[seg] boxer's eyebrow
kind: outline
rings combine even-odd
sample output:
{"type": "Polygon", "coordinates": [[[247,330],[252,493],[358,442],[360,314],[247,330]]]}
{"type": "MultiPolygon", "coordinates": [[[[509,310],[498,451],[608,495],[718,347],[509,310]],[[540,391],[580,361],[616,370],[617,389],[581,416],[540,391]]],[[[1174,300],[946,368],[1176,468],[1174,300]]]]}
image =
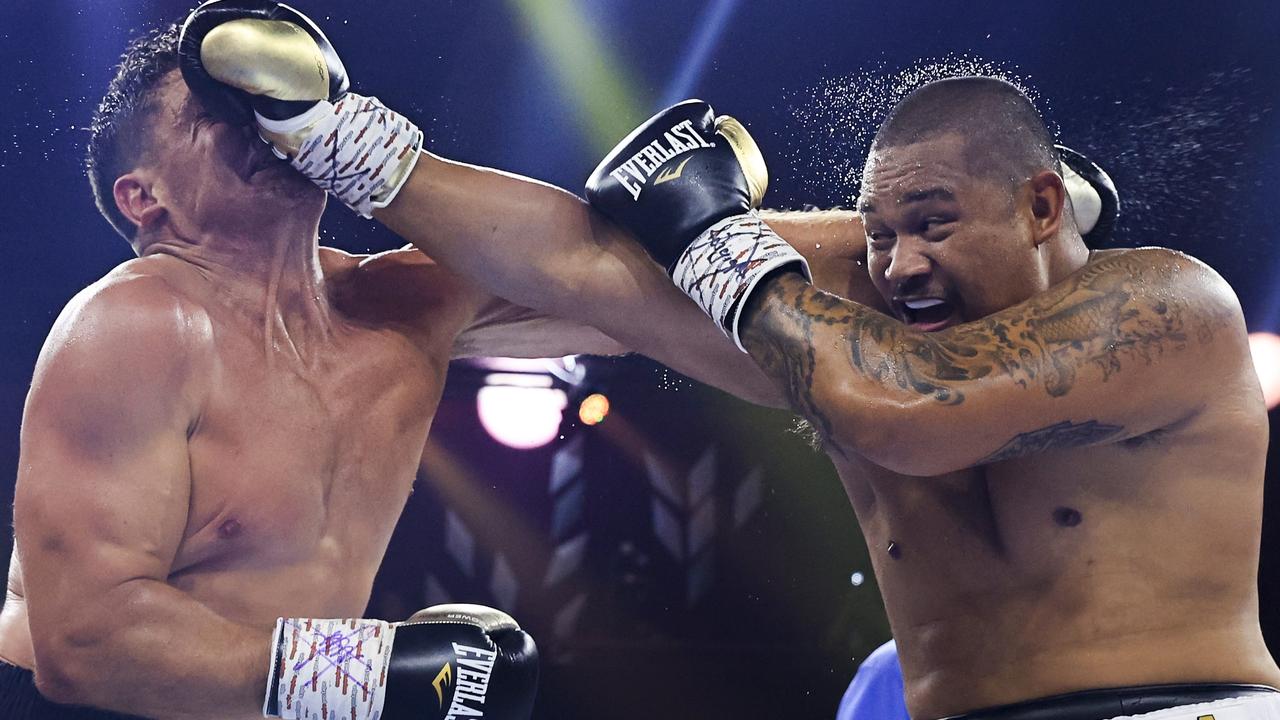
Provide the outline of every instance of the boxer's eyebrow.
{"type": "MultiPolygon", "coordinates": [[[[909,191],[896,201],[896,205],[902,205],[923,202],[929,200],[955,201],[955,195],[950,189],[940,186],[936,186],[909,191]]],[[[876,212],[874,204],[860,198],[856,209],[863,215],[876,212]]]]}
{"type": "Polygon", "coordinates": [[[904,194],[897,203],[901,205],[904,204],[921,202],[933,199],[938,199],[950,201],[954,201],[955,197],[954,193],[945,187],[939,186],[910,191],[904,194]]]}

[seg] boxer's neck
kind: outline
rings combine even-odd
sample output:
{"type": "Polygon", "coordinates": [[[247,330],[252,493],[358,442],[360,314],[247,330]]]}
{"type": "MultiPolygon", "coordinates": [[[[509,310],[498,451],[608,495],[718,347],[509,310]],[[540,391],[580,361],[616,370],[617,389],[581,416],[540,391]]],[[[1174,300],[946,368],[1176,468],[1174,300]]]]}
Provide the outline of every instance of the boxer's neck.
{"type": "Polygon", "coordinates": [[[262,329],[268,358],[283,352],[305,363],[315,355],[314,350],[328,341],[333,335],[333,315],[318,254],[318,223],[313,221],[281,219],[269,226],[262,227],[251,237],[212,233],[182,237],[172,234],[147,246],[142,255],[167,254],[180,259],[197,270],[214,289],[214,297],[219,304],[230,307],[262,329]]]}

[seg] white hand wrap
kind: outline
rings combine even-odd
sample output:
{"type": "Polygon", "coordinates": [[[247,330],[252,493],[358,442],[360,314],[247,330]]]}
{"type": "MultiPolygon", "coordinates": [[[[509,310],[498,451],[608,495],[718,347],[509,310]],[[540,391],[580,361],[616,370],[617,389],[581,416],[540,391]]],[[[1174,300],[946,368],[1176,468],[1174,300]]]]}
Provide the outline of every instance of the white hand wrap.
{"type": "Polygon", "coordinates": [[[328,720],[334,717],[351,718],[355,720],[377,720],[382,714],[386,685],[386,674],[395,635],[395,626],[382,621],[365,619],[311,619],[281,618],[277,622],[272,656],[273,660],[263,712],[265,717],[279,717],[291,720],[328,720]]]}
{"type": "Polygon", "coordinates": [[[297,152],[284,152],[268,137],[277,156],[290,159],[292,166],[316,184],[364,217],[369,218],[374,209],[385,207],[394,199],[416,163],[423,144],[423,132],[407,118],[387,108],[376,98],[347,93],[335,104],[322,100],[304,114],[282,121],[256,116],[259,126],[270,135],[287,137],[286,144],[297,152]]]}
{"type": "Polygon", "coordinates": [[[754,212],[724,219],[702,233],[684,252],[677,261],[672,272],[674,282],[703,309],[735,343],[740,350],[746,351],[739,337],[739,320],[746,299],[761,279],[774,270],[792,263],[807,279],[811,279],[811,272],[804,257],[774,232],[754,212]]]}

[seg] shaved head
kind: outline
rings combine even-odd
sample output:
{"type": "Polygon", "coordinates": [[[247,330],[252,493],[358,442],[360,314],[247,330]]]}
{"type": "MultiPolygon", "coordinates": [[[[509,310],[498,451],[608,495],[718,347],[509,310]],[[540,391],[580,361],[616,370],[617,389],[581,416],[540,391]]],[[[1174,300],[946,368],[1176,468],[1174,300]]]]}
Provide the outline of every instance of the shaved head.
{"type": "Polygon", "coordinates": [[[1052,137],[1039,113],[1025,93],[1007,81],[986,77],[962,77],[942,80],[923,85],[898,103],[877,132],[871,150],[872,157],[887,148],[918,143],[950,134],[960,136],[965,141],[964,160],[972,175],[1007,184],[1012,189],[1042,170],[1061,172],[1052,137]]]}

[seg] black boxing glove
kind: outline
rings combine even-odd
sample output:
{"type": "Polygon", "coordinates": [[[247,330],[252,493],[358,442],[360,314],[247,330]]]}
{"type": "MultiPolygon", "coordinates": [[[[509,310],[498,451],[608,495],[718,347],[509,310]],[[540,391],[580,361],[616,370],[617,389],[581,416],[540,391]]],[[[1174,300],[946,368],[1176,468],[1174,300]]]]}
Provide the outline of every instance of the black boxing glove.
{"type": "Polygon", "coordinates": [[[586,197],[593,206],[637,236],[649,253],[667,269],[674,282],[703,308],[743,350],[737,331],[741,309],[747,296],[767,274],[789,266],[809,278],[808,262],[755,215],[767,187],[767,170],[761,153],[745,128],[731,116],[716,117],[708,103],[690,99],[661,111],[634,131],[607,155],[587,181],[586,197]]]}
{"type": "Polygon", "coordinates": [[[365,217],[393,200],[414,166],[423,142],[422,132],[405,117],[388,109],[376,99],[349,92],[347,72],[327,38],[310,19],[286,5],[265,0],[211,0],[197,7],[184,22],[179,41],[179,63],[188,86],[206,107],[232,121],[252,115],[262,137],[279,157],[288,159],[297,170],[365,217]]]}
{"type": "Polygon", "coordinates": [[[532,638],[506,613],[480,605],[450,604],[427,608],[400,624],[366,619],[344,620],[280,619],[277,624],[264,716],[302,720],[326,720],[334,715],[355,720],[450,720],[479,717],[495,720],[526,720],[531,715],[538,677],[538,654],[532,638]]]}
{"type": "Polygon", "coordinates": [[[1120,210],[1120,199],[1113,181],[1105,171],[1082,154],[1062,145],[1054,145],[1061,158],[1064,184],[1072,201],[1073,213],[1081,236],[1090,248],[1104,247],[1110,244],[1112,235],[1120,210]]]}

